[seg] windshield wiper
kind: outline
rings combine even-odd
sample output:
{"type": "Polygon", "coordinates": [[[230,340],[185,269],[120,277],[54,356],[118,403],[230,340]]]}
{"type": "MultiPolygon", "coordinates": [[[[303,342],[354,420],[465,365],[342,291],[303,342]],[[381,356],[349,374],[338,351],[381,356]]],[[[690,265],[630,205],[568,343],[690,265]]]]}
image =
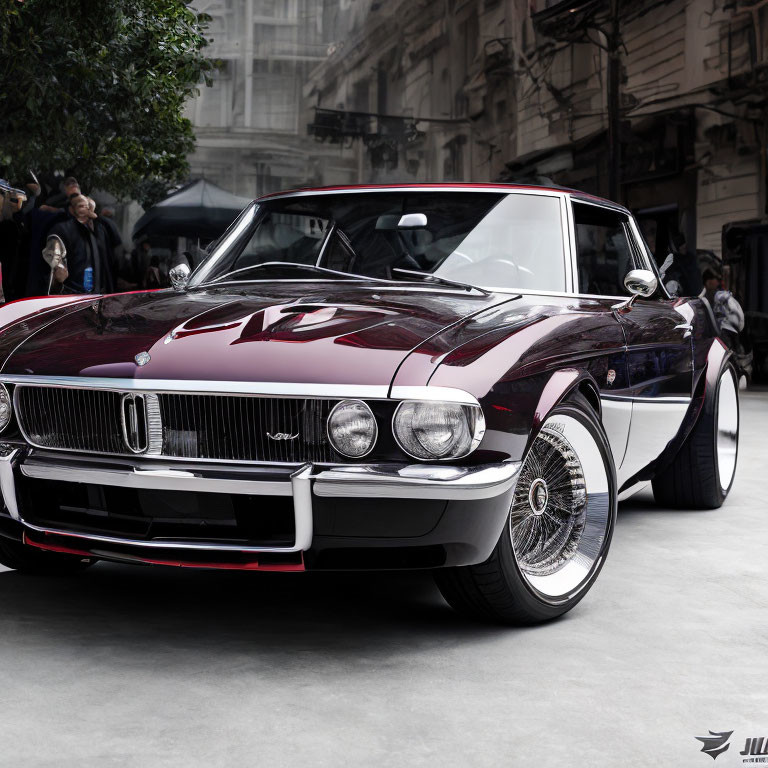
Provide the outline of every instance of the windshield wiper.
{"type": "Polygon", "coordinates": [[[483,288],[469,284],[450,280],[441,276],[430,273],[393,267],[392,272],[400,273],[405,275],[418,277],[428,282],[435,282],[469,291],[475,290],[484,295],[491,295],[491,292],[483,288]]]}
{"type": "Polygon", "coordinates": [[[322,267],[315,265],[309,265],[290,262],[273,261],[249,266],[227,273],[202,285],[210,285],[219,283],[229,279],[236,275],[246,272],[268,267],[277,267],[281,269],[296,270],[315,273],[328,274],[350,280],[357,280],[381,282],[387,282],[386,280],[343,272],[322,267]]]}

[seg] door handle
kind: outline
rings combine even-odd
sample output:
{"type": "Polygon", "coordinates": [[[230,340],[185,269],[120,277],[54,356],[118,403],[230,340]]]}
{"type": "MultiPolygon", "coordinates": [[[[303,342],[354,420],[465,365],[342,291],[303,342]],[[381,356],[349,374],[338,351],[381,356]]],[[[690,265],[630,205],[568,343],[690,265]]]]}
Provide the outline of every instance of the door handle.
{"type": "Polygon", "coordinates": [[[675,326],[675,330],[684,330],[683,338],[688,338],[691,334],[693,329],[693,325],[689,323],[683,323],[675,326]]]}

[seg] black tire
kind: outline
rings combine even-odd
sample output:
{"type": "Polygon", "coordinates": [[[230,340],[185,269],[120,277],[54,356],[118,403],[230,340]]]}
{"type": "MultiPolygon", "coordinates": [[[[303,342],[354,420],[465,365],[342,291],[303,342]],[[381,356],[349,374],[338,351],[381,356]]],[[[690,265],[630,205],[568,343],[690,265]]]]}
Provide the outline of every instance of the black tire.
{"type": "Polygon", "coordinates": [[[729,363],[724,366],[718,377],[714,391],[708,392],[697,422],[670,465],[653,479],[652,486],[656,503],[664,507],[688,509],[715,509],[722,505],[732,486],[738,449],[738,381],[734,367],[729,363]],[[721,468],[718,453],[718,421],[720,414],[721,389],[729,375],[732,379],[732,384],[736,393],[736,454],[733,458],[733,470],[723,488],[720,473],[721,468]]]}
{"type": "MultiPolygon", "coordinates": [[[[460,613],[480,620],[512,625],[530,625],[553,619],[569,611],[584,597],[599,574],[609,548],[615,522],[617,499],[615,468],[607,439],[597,416],[587,400],[579,394],[555,408],[545,425],[554,417],[569,417],[585,427],[597,450],[590,450],[590,457],[599,456],[604,474],[605,492],[589,494],[589,482],[585,482],[586,492],[583,496],[583,510],[590,504],[600,505],[604,519],[604,528],[598,532],[599,547],[592,566],[585,578],[565,594],[559,597],[547,596],[534,587],[529,577],[521,569],[513,544],[513,516],[519,494],[524,494],[531,474],[525,470],[533,460],[535,440],[525,459],[507,522],[491,557],[485,562],[478,565],[443,569],[435,572],[436,582],[447,602],[460,613]]],[[[548,511],[550,502],[549,495],[541,512],[530,512],[541,516],[548,511]]],[[[564,570],[571,562],[567,560],[558,570],[564,570]]],[[[529,500],[534,492],[531,488],[528,494],[529,500]]]]}
{"type": "Polygon", "coordinates": [[[72,575],[80,572],[96,563],[95,559],[60,553],[41,550],[25,544],[0,537],[0,563],[8,568],[25,573],[52,576],[72,575]]]}

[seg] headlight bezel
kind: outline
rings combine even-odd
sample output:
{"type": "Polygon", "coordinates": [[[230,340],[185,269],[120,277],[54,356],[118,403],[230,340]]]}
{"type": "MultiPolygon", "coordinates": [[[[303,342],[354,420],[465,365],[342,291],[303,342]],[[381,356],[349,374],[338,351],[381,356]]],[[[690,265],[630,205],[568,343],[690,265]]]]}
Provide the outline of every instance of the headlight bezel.
{"type": "Polygon", "coordinates": [[[465,458],[474,452],[481,443],[486,430],[486,425],[483,411],[481,405],[453,401],[406,399],[398,404],[392,417],[391,427],[393,436],[398,447],[408,456],[419,461],[440,462],[456,461],[465,458]],[[459,409],[466,420],[466,425],[469,438],[465,446],[461,446],[461,450],[453,450],[443,455],[431,454],[416,436],[415,441],[422,449],[422,453],[412,450],[413,446],[405,445],[398,427],[398,421],[404,409],[409,406],[422,407],[442,407],[459,409]]]}
{"type": "Polygon", "coordinates": [[[0,418],[0,433],[3,433],[9,426],[13,422],[14,418],[13,398],[7,387],[4,383],[0,383],[0,403],[3,399],[7,400],[8,412],[7,420],[3,424],[0,418]]]}
{"type": "Polygon", "coordinates": [[[326,420],[326,432],[331,448],[340,455],[347,459],[356,460],[364,458],[372,453],[378,441],[379,435],[379,428],[378,421],[369,404],[360,399],[350,398],[340,401],[332,408],[326,420]],[[373,437],[366,452],[359,454],[351,455],[339,449],[334,439],[331,431],[332,421],[334,416],[341,408],[350,405],[358,405],[363,406],[364,410],[369,414],[373,425],[373,437]]]}

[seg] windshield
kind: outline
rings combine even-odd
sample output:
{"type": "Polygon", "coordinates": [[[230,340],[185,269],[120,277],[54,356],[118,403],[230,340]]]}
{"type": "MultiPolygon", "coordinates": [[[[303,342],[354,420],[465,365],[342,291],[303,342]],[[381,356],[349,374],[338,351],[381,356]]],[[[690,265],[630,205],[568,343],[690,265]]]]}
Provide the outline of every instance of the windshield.
{"type": "Polygon", "coordinates": [[[218,282],[287,279],[317,279],[368,278],[412,281],[421,279],[419,273],[455,283],[507,290],[562,291],[566,289],[560,199],[555,195],[524,193],[413,192],[392,192],[321,194],[279,198],[252,205],[241,215],[208,260],[193,275],[189,287],[218,282]]]}

